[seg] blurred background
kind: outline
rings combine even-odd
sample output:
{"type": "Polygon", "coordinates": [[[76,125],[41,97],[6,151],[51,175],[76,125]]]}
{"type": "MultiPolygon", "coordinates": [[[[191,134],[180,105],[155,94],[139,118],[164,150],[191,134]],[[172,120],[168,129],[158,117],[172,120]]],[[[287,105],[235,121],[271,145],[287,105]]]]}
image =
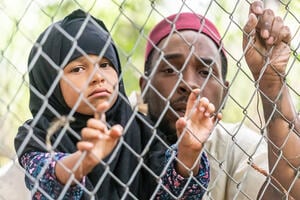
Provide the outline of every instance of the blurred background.
{"type": "MultiPolygon", "coordinates": [[[[0,22],[1,26],[0,49],[0,165],[0,177],[5,175],[16,159],[16,154],[13,147],[13,140],[17,132],[18,127],[27,119],[32,118],[28,108],[29,96],[27,62],[29,51],[40,33],[50,24],[61,19],[66,15],[76,9],[80,8],[103,20],[111,32],[120,53],[126,90],[129,97],[134,91],[139,91],[138,80],[142,74],[145,46],[149,30],[159,21],[171,14],[184,11],[196,12],[205,15],[217,25],[222,36],[225,47],[228,53],[229,63],[228,81],[230,82],[230,94],[224,111],[224,121],[233,122],[242,121],[254,129],[261,126],[260,117],[262,113],[253,82],[247,67],[244,62],[242,48],[242,28],[247,19],[250,1],[244,0],[225,1],[221,0],[184,0],[100,0],[21,0],[17,1],[5,0],[0,0],[0,22]]],[[[264,0],[266,7],[274,9],[291,29],[293,38],[291,43],[292,53],[287,72],[287,79],[297,110],[300,111],[300,57],[299,53],[300,39],[300,0],[264,0]]]]}

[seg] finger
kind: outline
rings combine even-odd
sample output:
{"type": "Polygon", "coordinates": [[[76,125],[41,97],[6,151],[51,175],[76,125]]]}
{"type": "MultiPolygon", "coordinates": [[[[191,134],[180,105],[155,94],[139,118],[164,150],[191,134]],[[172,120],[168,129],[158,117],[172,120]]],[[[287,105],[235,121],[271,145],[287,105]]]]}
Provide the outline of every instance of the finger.
{"type": "Polygon", "coordinates": [[[102,132],[97,129],[87,128],[83,128],[81,132],[82,140],[88,140],[103,139],[103,134],[104,136],[105,132],[102,132]]]}
{"type": "Polygon", "coordinates": [[[95,112],[94,117],[94,118],[103,122],[106,122],[106,115],[102,112],[95,112]]]}
{"type": "Polygon", "coordinates": [[[272,26],[270,32],[270,36],[266,41],[267,44],[272,45],[275,43],[278,43],[278,41],[280,37],[280,32],[283,26],[283,21],[281,17],[276,16],[275,18],[274,16],[274,19],[272,23],[272,26]]]}
{"type": "Polygon", "coordinates": [[[123,129],[124,128],[120,125],[116,125],[112,126],[112,127],[109,132],[109,135],[113,138],[118,138],[122,135],[123,129]]]}
{"type": "Polygon", "coordinates": [[[215,106],[211,103],[209,103],[204,114],[204,116],[209,117],[211,117],[215,110],[215,106]]]}
{"type": "Polygon", "coordinates": [[[292,37],[290,29],[288,26],[283,26],[281,29],[280,33],[278,37],[278,41],[277,39],[276,44],[280,44],[278,43],[283,42],[289,45],[290,45],[291,39],[292,37]]]}
{"type": "Polygon", "coordinates": [[[187,123],[184,117],[179,118],[176,122],[176,128],[177,136],[179,137],[182,133],[184,131],[184,127],[185,128],[187,123]]]}
{"type": "Polygon", "coordinates": [[[270,35],[273,23],[275,17],[274,12],[270,9],[266,9],[265,11],[264,9],[263,15],[260,16],[257,27],[258,27],[258,30],[260,30],[260,37],[264,39],[268,39],[271,35],[270,35]]]}
{"type": "Polygon", "coordinates": [[[217,116],[217,120],[222,120],[223,115],[221,114],[223,113],[218,113],[217,116]]]}
{"type": "Polygon", "coordinates": [[[209,104],[209,101],[206,97],[202,97],[199,101],[198,110],[201,112],[205,112],[209,104]]]}
{"type": "Polygon", "coordinates": [[[106,122],[101,121],[103,120],[99,120],[92,118],[88,120],[87,123],[87,127],[90,128],[96,129],[100,131],[105,133],[107,131],[107,127],[105,123],[106,122]]]}
{"type": "Polygon", "coordinates": [[[254,36],[256,32],[255,30],[258,23],[258,17],[263,14],[263,3],[260,1],[256,1],[252,3],[249,8],[249,13],[248,20],[245,25],[243,29],[243,47],[246,47],[248,42],[249,42],[250,37],[254,36]]]}
{"type": "Polygon", "coordinates": [[[96,111],[99,113],[104,113],[108,110],[110,105],[109,102],[106,101],[102,103],[97,106],[96,111]]]}
{"type": "Polygon", "coordinates": [[[249,8],[249,14],[253,13],[253,14],[257,15],[261,15],[263,13],[264,7],[263,2],[261,1],[255,1],[252,3],[251,4],[249,8]]]}
{"type": "Polygon", "coordinates": [[[188,99],[186,108],[185,117],[189,116],[189,115],[191,111],[194,106],[195,102],[197,99],[197,98],[200,94],[200,89],[194,89],[189,96],[188,99]]]}
{"type": "Polygon", "coordinates": [[[254,37],[256,33],[255,27],[256,28],[258,21],[257,17],[252,13],[249,16],[248,20],[243,29],[243,37],[242,41],[243,49],[246,52],[253,47],[251,46],[253,45],[249,46],[250,39],[251,41],[254,37]]]}
{"type": "Polygon", "coordinates": [[[222,120],[222,116],[223,118],[222,113],[218,113],[214,118],[214,122],[222,120]]]}
{"type": "Polygon", "coordinates": [[[77,143],[77,149],[81,151],[88,151],[92,150],[93,146],[94,147],[93,143],[86,141],[81,141],[77,143]]]}
{"type": "Polygon", "coordinates": [[[221,114],[223,113],[218,113],[214,116],[212,116],[213,123],[215,123],[221,120],[222,120],[223,115],[221,114]]]}
{"type": "Polygon", "coordinates": [[[253,14],[250,14],[248,18],[248,20],[243,29],[244,31],[244,35],[246,36],[250,35],[254,35],[255,33],[255,31],[253,31],[256,27],[258,22],[258,18],[253,14]]]}
{"type": "Polygon", "coordinates": [[[100,119],[101,121],[106,122],[105,115],[104,113],[109,109],[109,104],[110,106],[109,102],[106,102],[106,101],[102,103],[97,106],[96,111],[94,115],[94,116],[96,119],[100,119]]]}

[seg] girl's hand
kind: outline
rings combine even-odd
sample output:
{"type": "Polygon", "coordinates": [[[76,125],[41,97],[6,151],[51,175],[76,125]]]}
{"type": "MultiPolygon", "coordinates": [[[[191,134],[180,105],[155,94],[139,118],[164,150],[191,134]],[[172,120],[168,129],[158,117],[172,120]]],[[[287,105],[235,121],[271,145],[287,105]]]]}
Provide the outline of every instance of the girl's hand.
{"type": "MultiPolygon", "coordinates": [[[[111,153],[115,147],[118,141],[122,134],[123,128],[119,125],[115,125],[108,129],[106,124],[105,115],[101,113],[99,117],[97,112],[94,118],[89,119],[87,123],[87,127],[83,128],[81,133],[82,137],[81,141],[77,143],[77,149],[83,152],[86,150],[87,154],[84,160],[86,167],[90,170],[111,153]]],[[[97,109],[103,110],[103,105],[97,109]]]]}

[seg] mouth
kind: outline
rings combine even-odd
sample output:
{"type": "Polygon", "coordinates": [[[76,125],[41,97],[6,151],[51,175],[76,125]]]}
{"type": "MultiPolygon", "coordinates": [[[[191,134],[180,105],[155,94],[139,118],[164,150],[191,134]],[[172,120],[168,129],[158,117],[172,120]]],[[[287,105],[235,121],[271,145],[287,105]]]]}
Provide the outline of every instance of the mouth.
{"type": "Polygon", "coordinates": [[[98,88],[96,89],[92,92],[92,93],[88,95],[88,98],[106,98],[110,96],[111,94],[112,93],[108,90],[104,88],[98,88]]]}

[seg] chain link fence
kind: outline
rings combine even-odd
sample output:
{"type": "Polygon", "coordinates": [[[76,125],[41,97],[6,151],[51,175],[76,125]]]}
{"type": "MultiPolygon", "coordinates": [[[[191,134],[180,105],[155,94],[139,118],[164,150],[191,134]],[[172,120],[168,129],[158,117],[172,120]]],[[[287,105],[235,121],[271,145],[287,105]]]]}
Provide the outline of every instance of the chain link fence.
{"type": "MultiPolygon", "coordinates": [[[[193,12],[204,14],[216,24],[220,31],[228,54],[229,70],[227,79],[230,83],[230,91],[223,114],[223,121],[234,125],[220,125],[220,130],[227,133],[229,139],[227,149],[222,156],[212,151],[214,143],[210,141],[206,148],[213,171],[211,181],[206,194],[205,199],[218,199],[214,195],[215,189],[227,190],[222,184],[235,188],[233,194],[228,195],[234,199],[253,199],[245,184],[250,176],[258,176],[266,170],[266,166],[256,166],[249,163],[244,163],[245,171],[240,174],[228,170],[228,163],[232,162],[230,155],[237,151],[245,156],[246,161],[251,161],[260,150],[261,141],[255,141],[256,147],[246,148],[245,144],[240,144],[240,132],[253,130],[258,133],[263,132],[262,111],[252,77],[243,59],[242,50],[242,29],[247,17],[250,1],[246,0],[226,2],[217,0],[203,1],[148,1],[120,0],[92,1],[88,2],[75,0],[61,1],[30,0],[17,2],[6,0],[0,0],[0,22],[2,26],[2,35],[0,39],[0,65],[1,69],[0,84],[0,199],[31,199],[31,194],[25,187],[24,181],[25,171],[19,166],[13,144],[19,126],[32,117],[28,108],[29,102],[29,91],[30,87],[28,79],[27,60],[30,50],[39,34],[51,23],[61,19],[68,13],[79,8],[89,12],[94,16],[104,21],[110,31],[119,51],[122,65],[122,74],[127,93],[134,108],[144,109],[139,93],[138,78],[143,75],[143,56],[149,30],[159,21],[171,14],[184,11],[193,12]],[[251,129],[243,129],[244,125],[251,129]],[[225,179],[227,183],[222,182],[225,179]]],[[[298,0],[281,1],[269,0],[264,3],[283,18],[285,23],[291,28],[292,36],[291,48],[292,54],[287,69],[286,81],[297,110],[300,108],[300,82],[298,77],[300,73],[300,20],[299,16],[300,8],[298,0]]],[[[210,139],[218,139],[218,132],[214,137],[210,139]]]]}

